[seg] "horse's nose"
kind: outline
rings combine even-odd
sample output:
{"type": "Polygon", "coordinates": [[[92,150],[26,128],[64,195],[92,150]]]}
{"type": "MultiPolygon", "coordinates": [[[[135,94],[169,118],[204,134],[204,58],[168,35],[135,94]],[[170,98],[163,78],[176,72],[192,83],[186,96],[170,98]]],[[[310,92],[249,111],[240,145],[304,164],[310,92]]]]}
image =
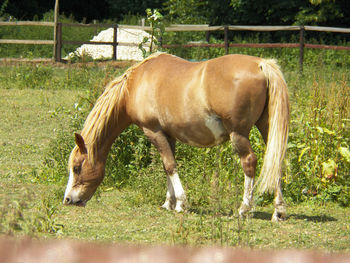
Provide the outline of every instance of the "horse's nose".
{"type": "Polygon", "coordinates": [[[64,206],[65,205],[68,205],[72,203],[72,199],[69,197],[65,197],[63,201],[64,206]]]}

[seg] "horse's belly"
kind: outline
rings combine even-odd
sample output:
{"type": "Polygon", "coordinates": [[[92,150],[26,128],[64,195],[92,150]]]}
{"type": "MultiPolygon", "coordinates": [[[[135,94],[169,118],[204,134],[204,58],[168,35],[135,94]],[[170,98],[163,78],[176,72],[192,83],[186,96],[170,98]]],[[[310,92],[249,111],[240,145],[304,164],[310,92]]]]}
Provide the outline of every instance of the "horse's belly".
{"type": "Polygon", "coordinates": [[[180,125],[169,125],[173,128],[168,132],[179,141],[192,146],[203,147],[209,147],[217,145],[222,143],[228,140],[229,136],[221,120],[218,116],[214,114],[198,120],[194,119],[180,125]]]}

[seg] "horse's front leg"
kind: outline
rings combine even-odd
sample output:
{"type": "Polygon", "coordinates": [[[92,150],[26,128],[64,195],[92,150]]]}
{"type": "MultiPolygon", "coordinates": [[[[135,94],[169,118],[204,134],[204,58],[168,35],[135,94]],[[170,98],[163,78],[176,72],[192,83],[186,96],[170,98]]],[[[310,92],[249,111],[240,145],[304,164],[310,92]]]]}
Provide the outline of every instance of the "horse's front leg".
{"type": "Polygon", "coordinates": [[[174,155],[175,151],[175,140],[167,136],[163,131],[159,130],[151,130],[146,128],[142,128],[145,134],[155,146],[159,152],[161,156],[164,168],[167,175],[167,182],[168,186],[165,203],[161,206],[168,210],[174,210],[181,213],[184,209],[186,199],[186,195],[181,183],[179,176],[176,169],[176,164],[174,155]]]}
{"type": "Polygon", "coordinates": [[[168,210],[173,210],[174,208],[176,212],[182,212],[184,209],[186,198],[186,196],[177,172],[176,172],[171,175],[167,175],[168,180],[168,188],[165,203],[161,206],[164,208],[168,210]]]}

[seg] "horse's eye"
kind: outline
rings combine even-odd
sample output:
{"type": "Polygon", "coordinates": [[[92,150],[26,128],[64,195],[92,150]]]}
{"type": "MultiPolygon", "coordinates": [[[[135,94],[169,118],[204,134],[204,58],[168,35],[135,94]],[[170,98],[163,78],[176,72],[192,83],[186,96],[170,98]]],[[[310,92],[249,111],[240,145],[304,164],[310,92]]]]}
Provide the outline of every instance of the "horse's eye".
{"type": "Polygon", "coordinates": [[[75,174],[79,174],[81,171],[81,166],[75,166],[73,167],[73,171],[75,174]]]}

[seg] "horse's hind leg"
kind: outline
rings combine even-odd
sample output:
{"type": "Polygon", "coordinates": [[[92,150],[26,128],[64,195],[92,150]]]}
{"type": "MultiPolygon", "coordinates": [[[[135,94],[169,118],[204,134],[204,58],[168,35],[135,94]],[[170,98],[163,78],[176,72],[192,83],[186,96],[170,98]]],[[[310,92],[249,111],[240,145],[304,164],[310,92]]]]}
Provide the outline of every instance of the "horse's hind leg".
{"type": "Polygon", "coordinates": [[[155,146],[159,152],[161,156],[163,164],[167,177],[168,188],[165,203],[161,206],[167,210],[171,210],[175,209],[175,211],[180,212],[184,210],[184,204],[186,200],[186,196],[177,172],[176,168],[176,164],[174,155],[175,151],[175,140],[168,137],[163,131],[159,130],[154,131],[146,128],[142,128],[145,134],[155,146]]]}
{"type": "Polygon", "coordinates": [[[254,188],[254,181],[256,169],[257,160],[256,156],[253,151],[248,138],[233,131],[230,135],[231,141],[240,158],[242,167],[245,175],[244,192],[243,201],[239,209],[240,216],[242,216],[249,212],[252,206],[253,192],[254,188]]]}
{"type": "MultiPolygon", "coordinates": [[[[286,217],[286,204],[283,198],[281,185],[280,181],[276,190],[275,188],[275,194],[274,203],[275,209],[274,213],[272,217],[272,221],[280,221],[285,219],[286,217]]],[[[260,132],[264,140],[265,144],[267,143],[268,127],[268,111],[266,106],[263,113],[260,118],[257,122],[256,125],[260,132]]]]}
{"type": "Polygon", "coordinates": [[[275,192],[275,197],[274,202],[275,210],[272,216],[272,218],[271,220],[275,222],[282,221],[286,219],[286,204],[283,198],[281,186],[281,182],[279,182],[278,186],[275,192]]]}

